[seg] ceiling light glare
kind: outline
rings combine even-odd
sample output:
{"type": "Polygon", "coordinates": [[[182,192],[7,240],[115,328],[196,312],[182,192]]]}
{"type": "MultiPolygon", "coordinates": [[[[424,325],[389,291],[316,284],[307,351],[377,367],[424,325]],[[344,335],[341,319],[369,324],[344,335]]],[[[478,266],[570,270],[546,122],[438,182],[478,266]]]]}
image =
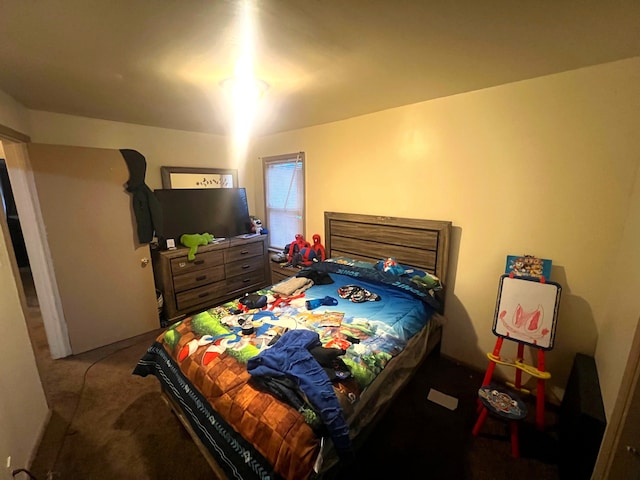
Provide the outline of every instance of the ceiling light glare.
{"type": "Polygon", "coordinates": [[[260,79],[240,77],[233,77],[224,80],[221,84],[221,86],[226,93],[234,100],[234,103],[245,103],[260,100],[268,88],[268,84],[260,79]]]}

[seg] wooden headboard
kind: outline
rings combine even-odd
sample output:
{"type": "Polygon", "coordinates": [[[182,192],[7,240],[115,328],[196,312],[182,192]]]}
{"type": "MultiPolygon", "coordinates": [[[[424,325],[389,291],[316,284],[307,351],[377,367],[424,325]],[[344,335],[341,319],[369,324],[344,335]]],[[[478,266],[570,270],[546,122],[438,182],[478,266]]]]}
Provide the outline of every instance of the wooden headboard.
{"type": "MultiPolygon", "coordinates": [[[[436,275],[441,280],[443,287],[447,286],[447,275],[451,229],[452,222],[446,221],[392,217],[332,212],[325,212],[325,248],[327,257],[343,256],[366,261],[374,262],[389,257],[395,258],[399,263],[418,268],[436,275]]],[[[444,289],[438,297],[444,298],[444,289]]]]}

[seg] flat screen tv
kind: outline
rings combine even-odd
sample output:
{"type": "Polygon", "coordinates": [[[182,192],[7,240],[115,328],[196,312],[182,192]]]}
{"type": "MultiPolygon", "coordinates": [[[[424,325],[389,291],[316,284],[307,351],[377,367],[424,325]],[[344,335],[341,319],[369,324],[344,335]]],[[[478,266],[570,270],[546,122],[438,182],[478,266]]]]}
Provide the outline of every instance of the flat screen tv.
{"type": "Polygon", "coordinates": [[[175,239],[177,245],[182,234],[195,234],[210,233],[216,238],[228,238],[251,233],[251,224],[245,188],[211,188],[209,189],[158,189],[153,191],[161,206],[163,214],[163,224],[157,233],[160,240],[175,239]]]}

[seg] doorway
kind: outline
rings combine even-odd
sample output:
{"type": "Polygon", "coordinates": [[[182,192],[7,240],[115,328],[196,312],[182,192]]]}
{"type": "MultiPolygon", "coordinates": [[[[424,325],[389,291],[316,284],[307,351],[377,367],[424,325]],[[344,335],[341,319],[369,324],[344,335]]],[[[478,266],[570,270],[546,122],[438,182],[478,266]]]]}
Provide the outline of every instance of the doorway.
{"type": "MultiPolygon", "coordinates": [[[[33,279],[28,253],[12,185],[10,180],[7,162],[4,157],[6,144],[0,137],[0,208],[2,208],[0,219],[4,224],[1,228],[4,232],[4,242],[9,251],[13,250],[14,266],[9,265],[4,267],[14,270],[13,277],[21,300],[24,320],[27,334],[40,379],[41,384],[45,387],[47,371],[52,360],[47,337],[33,279]]],[[[47,390],[45,389],[45,397],[50,401],[47,390]]]]}
{"type": "MultiPolygon", "coordinates": [[[[31,288],[31,301],[38,304],[37,310],[43,321],[44,347],[47,348],[47,356],[56,359],[71,355],[71,350],[63,314],[59,299],[51,257],[46,241],[47,234],[42,223],[33,177],[29,175],[30,169],[25,147],[31,138],[0,124],[0,156],[5,159],[16,208],[20,212],[19,221],[23,239],[27,249],[30,276],[25,277],[28,282],[15,279],[24,297],[24,287],[31,288]]],[[[12,241],[8,234],[6,240],[9,245],[12,241]]]]}
{"type": "MultiPolygon", "coordinates": [[[[4,157],[4,147],[2,135],[0,135],[0,206],[3,210],[4,216],[8,230],[9,238],[5,239],[11,244],[19,271],[20,281],[28,308],[37,308],[39,304],[34,285],[28,253],[16,202],[12,187],[7,163],[4,157]]],[[[28,141],[28,138],[19,138],[20,141],[28,141]]]]}
{"type": "Polygon", "coordinates": [[[0,195],[2,204],[9,229],[12,244],[18,265],[20,269],[26,269],[30,268],[26,247],[17,209],[11,185],[5,158],[0,158],[0,195]]]}
{"type": "Polygon", "coordinates": [[[37,295],[35,290],[26,246],[18,212],[8,172],[8,168],[4,158],[0,158],[0,199],[7,223],[10,235],[11,242],[20,273],[20,277],[28,308],[33,308],[39,306],[37,295]]]}

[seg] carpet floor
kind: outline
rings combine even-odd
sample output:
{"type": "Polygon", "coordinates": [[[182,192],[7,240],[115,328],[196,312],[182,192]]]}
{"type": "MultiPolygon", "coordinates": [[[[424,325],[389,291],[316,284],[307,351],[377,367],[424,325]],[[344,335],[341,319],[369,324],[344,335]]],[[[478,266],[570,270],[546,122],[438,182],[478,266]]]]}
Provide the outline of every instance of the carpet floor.
{"type": "MultiPolygon", "coordinates": [[[[131,374],[135,365],[158,334],[159,330],[78,355],[56,360],[50,358],[43,325],[36,302],[30,303],[28,325],[46,396],[53,413],[29,471],[38,480],[171,480],[184,477],[192,480],[216,478],[189,435],[162,400],[158,381],[152,377],[142,378],[131,374]]],[[[513,479],[558,479],[556,415],[554,406],[547,408],[547,427],[544,432],[537,431],[531,415],[520,424],[521,459],[512,459],[508,424],[489,416],[479,436],[470,434],[476,419],[477,390],[484,375],[436,353],[429,357],[368,435],[357,451],[358,466],[356,471],[337,472],[336,478],[413,478],[490,480],[513,479]],[[427,398],[431,389],[458,399],[455,409],[448,408],[427,398]]]]}

